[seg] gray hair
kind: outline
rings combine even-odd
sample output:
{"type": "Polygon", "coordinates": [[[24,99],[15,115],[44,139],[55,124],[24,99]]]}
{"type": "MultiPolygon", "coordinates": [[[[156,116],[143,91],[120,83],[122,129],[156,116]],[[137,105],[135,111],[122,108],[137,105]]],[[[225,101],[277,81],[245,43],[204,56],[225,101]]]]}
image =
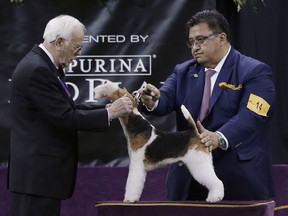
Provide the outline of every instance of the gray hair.
{"type": "Polygon", "coordinates": [[[55,40],[60,37],[69,40],[72,34],[77,28],[82,28],[84,32],[85,30],[85,26],[77,19],[71,16],[67,15],[59,15],[48,22],[45,28],[43,35],[44,40],[51,42],[55,40]]]}

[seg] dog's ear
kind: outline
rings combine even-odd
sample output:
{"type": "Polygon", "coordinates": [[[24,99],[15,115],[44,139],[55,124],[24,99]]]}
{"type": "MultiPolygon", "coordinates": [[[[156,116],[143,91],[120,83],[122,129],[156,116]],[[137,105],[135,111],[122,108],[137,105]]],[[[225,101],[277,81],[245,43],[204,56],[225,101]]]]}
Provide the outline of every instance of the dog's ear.
{"type": "Polygon", "coordinates": [[[126,94],[128,98],[131,98],[129,99],[133,102],[133,106],[136,107],[137,107],[137,103],[134,99],[134,98],[128,91],[125,87],[123,89],[119,89],[118,94],[119,97],[121,97],[125,95],[126,94]]]}
{"type": "Polygon", "coordinates": [[[130,99],[134,97],[128,92],[128,90],[124,87],[125,88],[121,89],[121,92],[122,96],[126,94],[130,99]]]}
{"type": "Polygon", "coordinates": [[[125,95],[126,93],[127,95],[127,90],[125,88],[123,89],[120,88],[118,91],[118,94],[119,98],[125,95]]]}
{"type": "Polygon", "coordinates": [[[127,96],[133,101],[134,99],[133,94],[132,96],[124,86],[124,89],[123,89],[127,96]]]}

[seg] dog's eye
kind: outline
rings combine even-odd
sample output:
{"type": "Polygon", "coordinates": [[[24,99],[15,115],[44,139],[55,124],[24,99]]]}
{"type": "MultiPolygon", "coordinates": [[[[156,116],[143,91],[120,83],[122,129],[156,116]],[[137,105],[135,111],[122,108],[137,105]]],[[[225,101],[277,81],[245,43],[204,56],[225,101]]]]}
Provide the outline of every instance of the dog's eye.
{"type": "Polygon", "coordinates": [[[106,80],[105,79],[104,84],[107,84],[108,81],[106,80]]]}

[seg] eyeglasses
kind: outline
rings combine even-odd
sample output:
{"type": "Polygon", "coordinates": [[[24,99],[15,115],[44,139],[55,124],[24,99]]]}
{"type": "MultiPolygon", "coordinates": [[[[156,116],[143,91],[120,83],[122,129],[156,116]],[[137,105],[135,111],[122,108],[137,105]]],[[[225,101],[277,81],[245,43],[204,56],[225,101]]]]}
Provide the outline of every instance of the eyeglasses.
{"type": "Polygon", "coordinates": [[[75,46],[72,42],[66,39],[63,40],[67,41],[71,46],[72,44],[73,50],[74,48],[74,53],[77,53],[81,51],[83,47],[82,45],[75,46]]]}
{"type": "Polygon", "coordinates": [[[192,40],[188,40],[186,43],[189,48],[193,48],[196,45],[201,45],[208,39],[221,33],[222,32],[214,32],[206,36],[200,36],[196,38],[198,39],[192,40]]]}
{"type": "MultiPolygon", "coordinates": [[[[66,41],[71,45],[72,45],[74,51],[72,52],[76,53],[80,52],[82,50],[83,46],[81,45],[75,46],[77,45],[75,45],[70,41],[64,38],[61,38],[66,41]]],[[[56,43],[54,42],[58,39],[51,41],[49,42],[51,43],[56,43]]]]}

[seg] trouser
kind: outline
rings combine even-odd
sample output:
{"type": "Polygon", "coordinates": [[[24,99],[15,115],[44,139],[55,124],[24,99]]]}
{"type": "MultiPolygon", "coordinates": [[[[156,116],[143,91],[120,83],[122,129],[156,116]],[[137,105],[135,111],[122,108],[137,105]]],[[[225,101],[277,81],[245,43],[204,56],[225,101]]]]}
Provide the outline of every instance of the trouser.
{"type": "Polygon", "coordinates": [[[61,200],[57,199],[55,199],[39,196],[27,194],[19,193],[12,192],[11,215],[12,216],[60,216],[60,214],[61,200]]]}

